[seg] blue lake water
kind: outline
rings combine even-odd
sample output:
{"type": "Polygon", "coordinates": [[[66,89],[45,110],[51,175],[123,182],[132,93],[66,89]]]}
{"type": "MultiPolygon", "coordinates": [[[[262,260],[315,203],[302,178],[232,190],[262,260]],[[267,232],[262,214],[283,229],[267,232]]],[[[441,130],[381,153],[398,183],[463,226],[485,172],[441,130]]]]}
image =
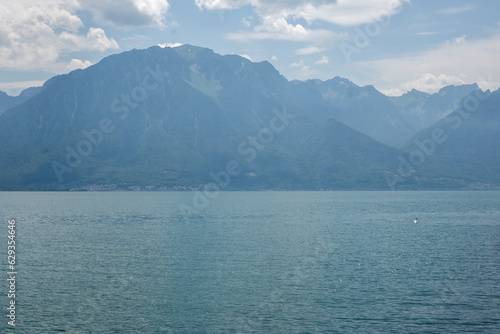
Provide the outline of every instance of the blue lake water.
{"type": "MultiPolygon", "coordinates": [[[[204,210],[186,220],[179,210],[179,204],[192,204],[193,194],[188,192],[1,192],[0,197],[0,216],[4,225],[1,246],[3,275],[7,278],[7,219],[16,218],[17,238],[16,327],[14,332],[25,333],[348,333],[447,333],[465,332],[498,333],[500,329],[500,192],[226,192],[211,200],[204,210]]],[[[7,324],[8,286],[5,282],[1,300],[2,311],[0,333],[12,330],[7,324]]]]}

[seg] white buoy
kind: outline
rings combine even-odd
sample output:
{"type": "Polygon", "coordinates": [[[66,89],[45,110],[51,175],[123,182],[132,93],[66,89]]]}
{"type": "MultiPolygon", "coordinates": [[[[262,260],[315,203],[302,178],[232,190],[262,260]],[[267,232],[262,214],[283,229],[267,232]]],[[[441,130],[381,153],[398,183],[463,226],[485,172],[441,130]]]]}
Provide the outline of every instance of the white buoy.
{"type": "Polygon", "coordinates": [[[417,223],[418,222],[418,218],[419,217],[415,218],[414,223],[417,223]]]}

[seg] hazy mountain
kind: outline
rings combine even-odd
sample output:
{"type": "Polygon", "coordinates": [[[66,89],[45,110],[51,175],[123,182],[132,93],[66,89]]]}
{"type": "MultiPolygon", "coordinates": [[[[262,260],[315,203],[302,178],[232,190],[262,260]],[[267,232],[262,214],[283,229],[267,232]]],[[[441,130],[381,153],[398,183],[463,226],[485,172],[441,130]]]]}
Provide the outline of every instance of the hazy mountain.
{"type": "Polygon", "coordinates": [[[24,89],[19,95],[19,97],[27,99],[32,97],[36,95],[42,91],[43,87],[41,86],[39,87],[32,87],[24,89]]]}
{"type": "Polygon", "coordinates": [[[421,184],[437,188],[456,187],[460,185],[465,188],[498,188],[500,184],[500,131],[500,114],[498,106],[500,105],[500,90],[492,93],[488,92],[475,92],[466,97],[455,111],[431,127],[420,132],[404,147],[410,153],[405,155],[406,162],[402,168],[405,172],[412,170],[411,175],[400,183],[403,184],[410,179],[414,179],[416,185],[421,184]]]}
{"type": "Polygon", "coordinates": [[[4,92],[0,90],[0,114],[13,107],[18,105],[39,93],[42,87],[34,87],[23,90],[19,96],[9,96],[4,92]]]}
{"type": "Polygon", "coordinates": [[[139,187],[178,189],[214,187],[225,189],[365,189],[468,188],[480,184],[498,185],[498,114],[494,107],[500,105],[497,92],[476,106],[473,114],[458,125],[457,111],[432,127],[417,134],[404,150],[391,148],[380,141],[395,143],[410,135],[394,104],[371,86],[359,87],[345,79],[297,81],[289,82],[268,62],[255,63],[235,55],[221,56],[206,48],[185,45],[177,48],[154,47],[110,56],[93,66],[49,79],[41,89],[26,92],[24,102],[9,109],[0,116],[0,186],[34,186],[44,188],[80,188],[101,184],[118,188],[139,187]],[[424,162],[418,165],[416,149],[425,150],[428,137],[443,139],[428,156],[424,151],[424,162]]]}
{"type": "Polygon", "coordinates": [[[402,117],[416,130],[420,131],[434,124],[455,110],[459,105],[462,99],[474,91],[480,90],[476,83],[471,85],[451,86],[444,87],[434,94],[429,94],[418,91],[414,89],[411,91],[398,97],[389,97],[390,100],[397,106],[402,117]]]}
{"type": "Polygon", "coordinates": [[[242,57],[217,55],[208,49],[185,45],[174,49],[154,47],[144,50],[135,50],[105,58],[96,65],[48,80],[40,93],[2,115],[0,122],[0,183],[6,185],[77,186],[102,183],[124,186],[197,186],[223,178],[228,168],[234,172],[226,189],[314,189],[327,187],[342,188],[372,188],[383,183],[384,156],[391,153],[395,156],[400,153],[333,120],[321,125],[312,110],[295,105],[291,85],[268,62],[254,63],[242,57]],[[316,151],[314,147],[328,147],[329,151],[316,151]],[[358,182],[355,175],[364,175],[365,181],[358,182]],[[360,153],[359,148],[370,150],[370,155],[360,153]],[[346,168],[346,173],[336,173],[341,168],[346,168]]]}
{"type": "Polygon", "coordinates": [[[316,189],[389,189],[383,173],[392,167],[391,161],[396,161],[397,157],[401,152],[380,143],[367,136],[354,131],[345,125],[330,118],[315,133],[304,140],[300,151],[302,169],[307,170],[307,181],[316,189]]]}
{"type": "Polygon", "coordinates": [[[401,147],[407,140],[413,136],[416,132],[399,113],[397,107],[384,95],[371,86],[361,87],[344,78],[337,77],[327,81],[311,80],[305,82],[295,81],[296,96],[301,96],[307,105],[311,101],[310,96],[315,94],[316,100],[312,102],[323,119],[332,118],[337,120],[356,130],[392,147],[401,147]],[[319,96],[326,104],[317,105],[319,96]]]}
{"type": "Polygon", "coordinates": [[[20,103],[19,99],[15,97],[7,95],[5,92],[1,91],[0,92],[0,115],[8,109],[20,103]]]}

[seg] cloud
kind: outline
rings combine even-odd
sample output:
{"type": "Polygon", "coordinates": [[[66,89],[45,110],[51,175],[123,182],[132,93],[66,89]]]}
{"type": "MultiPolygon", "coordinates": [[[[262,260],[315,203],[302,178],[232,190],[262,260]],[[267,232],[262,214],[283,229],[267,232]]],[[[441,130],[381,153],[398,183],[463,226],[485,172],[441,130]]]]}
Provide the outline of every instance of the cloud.
{"type": "Polygon", "coordinates": [[[255,27],[253,31],[241,31],[237,33],[232,33],[227,36],[230,40],[241,41],[261,40],[270,39],[277,40],[300,41],[306,41],[331,34],[330,32],[323,30],[317,30],[313,31],[305,28],[300,24],[295,25],[288,23],[286,19],[280,18],[275,19],[267,16],[263,21],[262,25],[255,27]]]}
{"type": "Polygon", "coordinates": [[[120,39],[123,41],[129,41],[140,42],[149,41],[152,39],[148,36],[139,34],[134,34],[132,35],[123,37],[123,38],[120,39]]]}
{"type": "MultiPolygon", "coordinates": [[[[296,49],[295,54],[304,55],[318,53],[333,48],[339,41],[348,39],[348,34],[341,34],[331,30],[316,28],[315,22],[324,22],[341,26],[354,26],[368,23],[387,18],[399,12],[403,4],[410,0],[340,0],[334,1],[320,0],[194,0],[200,10],[229,10],[248,6],[252,7],[260,23],[255,26],[250,30],[243,30],[226,35],[228,39],[239,42],[248,42],[258,40],[272,40],[291,41],[307,43],[307,47],[296,49]]],[[[248,19],[244,19],[242,23],[246,29],[252,26],[248,19]]]]}
{"type": "Polygon", "coordinates": [[[300,55],[309,55],[319,53],[325,51],[326,49],[321,47],[315,46],[309,46],[307,47],[295,50],[295,54],[300,55]]]}
{"type": "Polygon", "coordinates": [[[376,1],[370,0],[339,0],[335,3],[321,1],[316,5],[309,1],[300,1],[305,3],[301,6],[291,11],[290,14],[295,17],[302,18],[310,22],[318,20],[332,23],[343,26],[355,26],[374,22],[386,17],[399,13],[403,4],[404,0],[380,0],[376,1]]]}
{"type": "Polygon", "coordinates": [[[76,40],[79,46],[75,46],[75,50],[97,50],[102,52],[111,49],[119,49],[118,43],[113,39],[108,39],[103,29],[99,28],[93,28],[91,27],[85,37],[78,35],[77,34],[78,38],[76,40]]]}
{"type": "Polygon", "coordinates": [[[287,77],[290,79],[304,80],[308,80],[312,78],[319,78],[323,75],[323,79],[327,79],[332,78],[325,71],[324,69],[319,66],[310,66],[311,64],[310,62],[303,59],[299,60],[301,61],[291,63],[288,67],[288,73],[287,77]]]}
{"type": "Polygon", "coordinates": [[[195,4],[199,9],[203,9],[204,8],[209,10],[224,9],[234,9],[239,8],[246,5],[255,3],[257,1],[245,0],[195,0],[195,4]]]}
{"type": "Polygon", "coordinates": [[[170,6],[167,0],[121,0],[117,6],[117,1],[111,0],[77,0],[81,3],[80,7],[89,11],[94,15],[95,19],[99,22],[107,24],[112,24],[119,27],[144,26],[148,26],[165,27],[165,22],[164,20],[170,6]]]}
{"type": "Polygon", "coordinates": [[[461,6],[449,7],[438,11],[437,14],[446,15],[453,15],[458,14],[475,9],[476,7],[472,5],[464,5],[466,6],[461,6]]]}
{"type": "Polygon", "coordinates": [[[169,7],[169,2],[165,0],[124,0],[117,5],[116,1],[108,0],[47,0],[43,1],[29,0],[5,0],[0,3],[0,69],[35,70],[40,69],[58,72],[62,69],[73,68],[77,65],[69,60],[61,60],[70,58],[72,53],[83,51],[93,51],[104,52],[108,50],[116,50],[120,48],[118,44],[113,38],[109,38],[101,27],[92,25],[85,27],[80,16],[91,13],[95,22],[111,24],[117,27],[146,26],[165,27],[164,19],[169,7]]]}
{"type": "Polygon", "coordinates": [[[170,48],[174,48],[184,45],[181,43],[161,43],[157,45],[162,48],[168,47],[170,48]]]}
{"type": "Polygon", "coordinates": [[[467,35],[465,35],[458,37],[454,38],[450,41],[448,41],[448,43],[452,43],[459,44],[465,43],[467,35]]]}
{"type": "Polygon", "coordinates": [[[380,82],[376,87],[382,91],[398,90],[402,93],[414,88],[426,92],[433,93],[443,86],[453,84],[476,83],[483,89],[497,89],[500,85],[500,45],[500,34],[476,40],[468,40],[464,36],[454,39],[454,42],[445,42],[433,49],[410,55],[402,55],[374,61],[352,63],[360,73],[369,73],[370,78],[368,82],[380,82]]]}
{"type": "Polygon", "coordinates": [[[296,62],[291,64],[290,67],[293,68],[297,68],[304,72],[309,71],[309,66],[305,65],[304,61],[302,59],[300,62],[296,62]]]}
{"type": "Polygon", "coordinates": [[[417,36],[428,36],[437,34],[437,32],[433,31],[423,31],[425,32],[420,32],[414,34],[417,36]]]}
{"type": "Polygon", "coordinates": [[[329,63],[329,57],[327,56],[322,56],[322,58],[314,63],[320,65],[327,64],[329,63]]]}
{"type": "Polygon", "coordinates": [[[246,54],[241,54],[238,56],[240,56],[249,60],[253,62],[252,58],[248,55],[246,54]]]}
{"type": "Polygon", "coordinates": [[[250,25],[252,25],[250,21],[252,19],[250,18],[245,17],[241,20],[241,24],[245,27],[248,28],[252,26],[250,25]]]}
{"type": "Polygon", "coordinates": [[[84,69],[92,65],[93,65],[90,61],[86,60],[87,61],[83,61],[78,59],[73,58],[75,59],[72,59],[67,67],[69,71],[75,70],[78,69],[84,69]]]}
{"type": "Polygon", "coordinates": [[[433,74],[428,73],[421,75],[418,79],[405,83],[401,86],[404,91],[408,91],[414,88],[420,91],[429,92],[436,92],[440,89],[445,86],[452,85],[461,85],[466,84],[462,77],[449,75],[441,74],[437,76],[433,74]]]}
{"type": "Polygon", "coordinates": [[[195,0],[196,5],[201,9],[213,10],[218,9],[234,9],[249,5],[253,7],[258,15],[263,18],[270,17],[290,19],[305,19],[308,23],[318,20],[346,26],[353,26],[373,22],[385,16],[393,15],[399,12],[404,2],[408,2],[408,0],[339,0],[335,1],[321,0],[270,0],[266,1],[260,0],[195,0]]]}
{"type": "Polygon", "coordinates": [[[309,46],[295,50],[295,54],[304,55],[322,52],[333,47],[337,41],[347,39],[346,34],[340,34],[324,29],[309,29],[300,24],[290,24],[285,18],[265,17],[262,20],[262,24],[255,27],[250,31],[241,31],[234,33],[230,33],[225,37],[236,42],[248,42],[258,40],[276,40],[301,42],[309,44],[309,46]]]}
{"type": "Polygon", "coordinates": [[[71,10],[79,8],[78,2],[73,1],[49,0],[41,3],[26,0],[15,2],[11,1],[3,2],[0,6],[0,68],[24,70],[45,69],[62,65],[60,59],[61,54],[89,50],[103,51],[119,48],[118,44],[113,38],[108,38],[101,28],[90,27],[86,34],[80,34],[83,24],[79,17],[71,10]],[[66,7],[71,9],[61,9],[66,7]]]}

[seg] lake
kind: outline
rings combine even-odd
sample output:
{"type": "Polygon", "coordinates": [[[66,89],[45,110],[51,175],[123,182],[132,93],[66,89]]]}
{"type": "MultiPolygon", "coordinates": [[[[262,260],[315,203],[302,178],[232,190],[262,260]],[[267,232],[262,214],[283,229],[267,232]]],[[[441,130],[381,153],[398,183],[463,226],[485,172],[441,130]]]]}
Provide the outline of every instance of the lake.
{"type": "MultiPolygon", "coordinates": [[[[4,225],[1,241],[3,275],[8,278],[7,251],[8,219],[16,219],[16,333],[323,333],[479,332],[494,333],[500,329],[500,191],[486,192],[222,192],[198,213],[185,216],[178,210],[181,204],[192,205],[193,192],[0,192],[0,213],[4,225]]],[[[0,332],[8,331],[8,286],[4,283],[0,332]]]]}

